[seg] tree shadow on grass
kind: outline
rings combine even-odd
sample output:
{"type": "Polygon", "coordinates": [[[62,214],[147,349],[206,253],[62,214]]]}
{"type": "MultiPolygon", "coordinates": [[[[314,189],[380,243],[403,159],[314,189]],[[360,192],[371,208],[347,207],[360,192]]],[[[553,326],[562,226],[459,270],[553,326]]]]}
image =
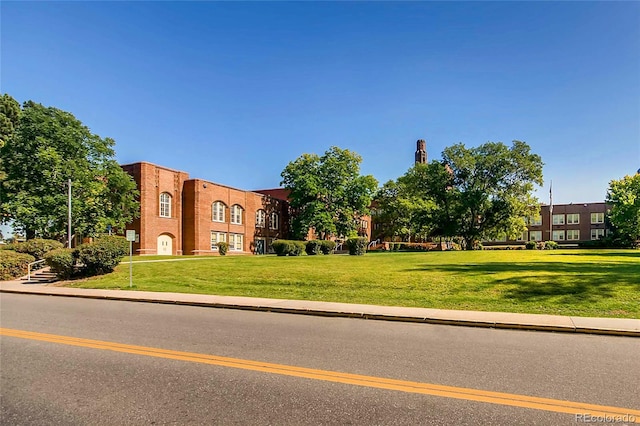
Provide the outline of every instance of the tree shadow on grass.
{"type": "MultiPolygon", "coordinates": [[[[554,303],[594,302],[613,297],[624,298],[624,294],[640,292],[640,264],[631,264],[624,262],[589,263],[533,262],[517,262],[511,263],[493,262],[474,264],[425,264],[415,268],[403,270],[414,272],[419,271],[460,275],[461,282],[465,277],[471,278],[471,286],[480,286],[484,289],[496,288],[496,298],[521,302],[541,302],[553,299],[554,303]],[[479,277],[483,277],[482,284],[478,284],[479,277]],[[501,278],[503,274],[509,276],[501,278]]],[[[461,288],[460,292],[469,291],[461,288]]]]}

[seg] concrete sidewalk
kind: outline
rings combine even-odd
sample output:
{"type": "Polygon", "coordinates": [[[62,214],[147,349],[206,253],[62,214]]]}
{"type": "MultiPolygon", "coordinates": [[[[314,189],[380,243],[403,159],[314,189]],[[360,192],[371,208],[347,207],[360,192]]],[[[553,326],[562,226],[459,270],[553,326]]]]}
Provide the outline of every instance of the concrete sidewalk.
{"type": "Polygon", "coordinates": [[[494,328],[565,332],[640,337],[640,319],[628,319],[573,317],[548,315],[466,311],[420,308],[391,307],[371,305],[293,300],[156,292],[68,288],[39,284],[31,284],[20,280],[0,282],[0,292],[100,299],[186,305],[206,307],[234,309],[312,315],[437,324],[494,328]]]}

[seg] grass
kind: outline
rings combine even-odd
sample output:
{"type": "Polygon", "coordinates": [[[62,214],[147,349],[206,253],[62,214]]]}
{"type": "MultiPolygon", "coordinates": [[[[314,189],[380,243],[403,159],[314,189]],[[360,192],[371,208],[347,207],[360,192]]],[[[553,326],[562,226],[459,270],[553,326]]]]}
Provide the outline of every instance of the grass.
{"type": "MultiPolygon", "coordinates": [[[[398,306],[602,317],[640,318],[640,250],[568,250],[546,251],[513,250],[498,251],[404,253],[371,253],[359,257],[345,255],[292,257],[254,256],[199,257],[178,262],[137,263],[133,265],[134,289],[138,290],[329,301],[398,306]]],[[[129,289],[128,256],[114,273],[80,281],[68,282],[69,286],[87,288],[129,289]]],[[[136,261],[153,259],[149,257],[137,257],[136,261]]]]}

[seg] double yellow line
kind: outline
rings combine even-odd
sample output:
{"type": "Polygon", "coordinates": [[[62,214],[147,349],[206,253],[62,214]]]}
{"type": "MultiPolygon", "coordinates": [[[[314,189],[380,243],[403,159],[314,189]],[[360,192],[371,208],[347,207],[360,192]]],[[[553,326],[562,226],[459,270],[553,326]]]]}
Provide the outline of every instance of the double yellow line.
{"type": "Polygon", "coordinates": [[[640,423],[640,410],[583,403],[513,394],[392,379],[292,366],[256,361],[148,347],[33,332],[4,328],[0,328],[0,335],[33,340],[140,355],[220,366],[331,382],[450,398],[549,411],[577,415],[588,415],[592,417],[613,418],[624,418],[631,422],[640,423]]]}

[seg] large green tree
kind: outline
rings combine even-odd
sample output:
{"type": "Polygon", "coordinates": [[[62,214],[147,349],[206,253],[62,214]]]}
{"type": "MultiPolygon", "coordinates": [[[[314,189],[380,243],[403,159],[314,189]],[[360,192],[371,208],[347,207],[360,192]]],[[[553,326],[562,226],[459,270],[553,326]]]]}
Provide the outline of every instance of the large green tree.
{"type": "Polygon", "coordinates": [[[433,202],[435,206],[424,215],[424,219],[431,223],[433,236],[462,237],[466,249],[473,249],[475,243],[483,239],[504,235],[514,237],[526,229],[523,218],[531,215],[539,210],[538,204],[531,194],[535,184],[542,185],[542,161],[539,156],[530,152],[530,148],[525,142],[514,141],[511,148],[502,143],[489,142],[474,148],[468,148],[463,144],[457,144],[443,150],[441,161],[434,161],[427,165],[417,164],[400,179],[413,195],[433,202]]]}
{"type": "Polygon", "coordinates": [[[355,232],[362,216],[368,214],[373,194],[377,187],[377,180],[372,175],[360,176],[360,164],[362,159],[357,153],[336,147],[332,147],[322,156],[311,154],[305,154],[287,165],[281,175],[283,179],[281,183],[289,192],[290,203],[292,208],[291,229],[296,238],[304,238],[311,227],[320,238],[325,239],[331,236],[347,236],[355,232]]]}
{"type": "Polygon", "coordinates": [[[114,158],[114,139],[100,137],[94,134],[69,112],[28,101],[23,104],[15,128],[0,151],[0,170],[4,175],[0,185],[1,214],[4,221],[12,221],[14,227],[30,238],[37,236],[62,240],[66,237],[68,179],[72,180],[72,228],[76,235],[92,236],[105,231],[110,226],[116,230],[120,230],[135,217],[139,209],[136,186],[132,178],[122,170],[114,158]]]}
{"type": "Polygon", "coordinates": [[[606,198],[606,202],[611,205],[611,211],[609,215],[609,219],[615,230],[616,235],[621,239],[621,243],[625,244],[636,244],[640,239],[640,172],[633,176],[626,176],[619,180],[612,180],[609,185],[606,198]]]}
{"type": "Polygon", "coordinates": [[[435,207],[434,203],[424,197],[416,196],[410,191],[404,180],[400,179],[396,181],[389,180],[376,192],[374,206],[375,222],[379,225],[377,236],[393,238],[400,237],[404,242],[412,239],[426,239],[432,232],[432,224],[427,218],[435,207]]]}

